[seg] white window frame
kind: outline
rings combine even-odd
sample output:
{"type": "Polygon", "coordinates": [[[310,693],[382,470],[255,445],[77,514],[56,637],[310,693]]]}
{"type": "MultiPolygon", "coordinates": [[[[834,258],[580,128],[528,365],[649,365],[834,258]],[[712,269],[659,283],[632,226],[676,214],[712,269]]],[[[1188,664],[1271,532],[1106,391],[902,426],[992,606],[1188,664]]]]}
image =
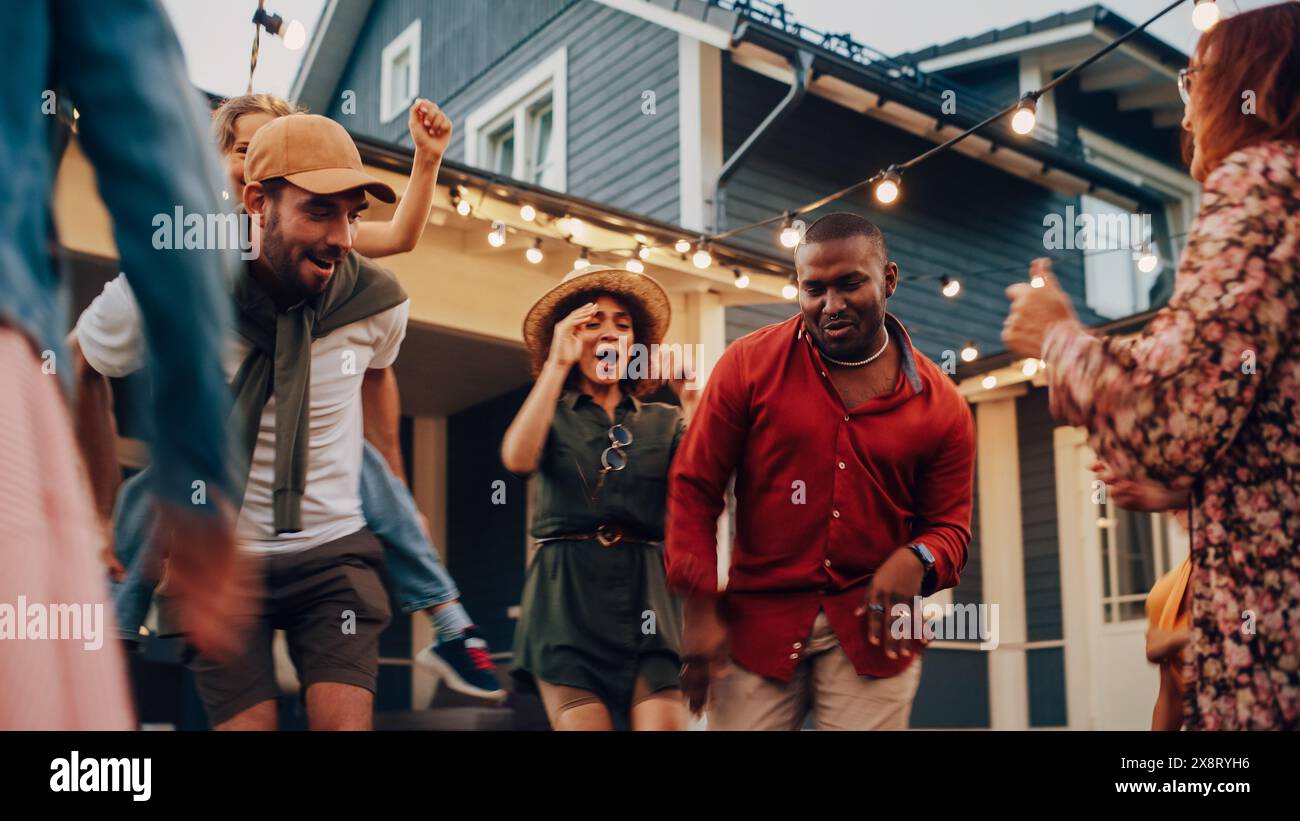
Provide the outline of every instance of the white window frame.
{"type": "Polygon", "coordinates": [[[512,122],[515,145],[514,161],[510,176],[515,179],[532,182],[532,169],[528,167],[532,155],[531,110],[549,96],[552,115],[550,143],[551,160],[542,179],[537,184],[556,191],[566,191],[567,185],[567,49],[562,47],[469,113],[465,121],[466,163],[472,167],[485,168],[491,159],[489,138],[508,122],[512,122]]]}
{"type": "MultiPolygon", "coordinates": [[[[1148,291],[1159,275],[1159,270],[1146,274],[1138,270],[1136,262],[1137,248],[1150,237],[1121,236],[1132,248],[1111,248],[1111,242],[1105,242],[1105,249],[1084,249],[1085,303],[1097,314],[1113,320],[1145,311],[1149,304],[1148,291]],[[1102,289],[1115,285],[1128,288],[1126,306],[1115,312],[1107,302],[1117,301],[1109,294],[1103,296],[1102,289]],[[1104,281],[1115,265],[1121,265],[1127,268],[1117,284],[1104,281]]],[[[1079,199],[1080,214],[1099,214],[1104,208],[1107,212],[1125,216],[1127,225],[1132,225],[1131,212],[1105,199],[1083,193],[1079,199]],[[1089,207],[1090,200],[1095,206],[1089,207]]],[[[1095,240],[1100,242],[1111,237],[1103,237],[1099,229],[1093,232],[1095,240]]],[[[1075,230],[1075,226],[1067,226],[1071,230],[1075,230]]]]}
{"type": "Polygon", "coordinates": [[[406,111],[419,94],[420,64],[421,21],[417,18],[384,48],[381,55],[381,77],[380,116],[381,122],[387,123],[406,111]],[[399,102],[390,100],[394,82],[394,63],[398,56],[409,49],[409,54],[411,83],[406,98],[399,102]]]}

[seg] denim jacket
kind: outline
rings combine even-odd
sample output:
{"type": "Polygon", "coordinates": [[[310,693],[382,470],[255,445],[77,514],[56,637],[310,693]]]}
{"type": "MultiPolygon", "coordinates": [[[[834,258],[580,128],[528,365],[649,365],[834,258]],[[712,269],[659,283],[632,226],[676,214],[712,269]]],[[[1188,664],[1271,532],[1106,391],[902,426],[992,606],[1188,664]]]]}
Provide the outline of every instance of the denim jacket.
{"type": "Polygon", "coordinates": [[[112,216],[120,263],[140,303],[150,358],[151,383],[150,436],[156,493],[176,503],[187,504],[202,480],[208,489],[229,490],[225,425],[230,400],[220,358],[231,314],[225,278],[234,274],[234,252],[209,250],[155,250],[153,217],[181,208],[187,213],[219,213],[217,153],[198,91],[191,85],[174,31],[157,0],[49,0],[41,3],[6,4],[0,43],[7,64],[0,74],[0,302],[0,322],[25,331],[41,350],[55,350],[56,371],[65,377],[69,368],[59,366],[62,337],[67,330],[66,297],[51,263],[52,220],[50,207],[57,161],[51,137],[57,117],[46,113],[59,89],[66,89],[78,108],[78,139],[96,170],[100,193],[112,216]]]}

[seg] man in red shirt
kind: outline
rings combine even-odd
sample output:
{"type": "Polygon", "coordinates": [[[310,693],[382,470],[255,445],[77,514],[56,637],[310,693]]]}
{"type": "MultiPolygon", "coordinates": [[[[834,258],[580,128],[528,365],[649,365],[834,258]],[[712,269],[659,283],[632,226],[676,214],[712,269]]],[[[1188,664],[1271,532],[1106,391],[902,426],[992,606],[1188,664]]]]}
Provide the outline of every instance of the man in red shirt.
{"type": "Polygon", "coordinates": [[[696,715],[708,704],[710,729],[799,729],[811,708],[819,729],[905,729],[919,679],[919,637],[910,632],[912,599],[955,586],[968,555],[975,446],[972,413],[950,379],[913,347],[903,326],[885,308],[898,283],[898,266],[888,259],[884,236],[875,225],[852,213],[831,213],[810,225],[795,255],[801,315],[758,330],[730,345],[714,369],[671,469],[666,554],[669,584],[685,595],[683,688],[696,715]],[[718,590],[716,526],[733,473],[737,515],[726,592],[718,590]]]}

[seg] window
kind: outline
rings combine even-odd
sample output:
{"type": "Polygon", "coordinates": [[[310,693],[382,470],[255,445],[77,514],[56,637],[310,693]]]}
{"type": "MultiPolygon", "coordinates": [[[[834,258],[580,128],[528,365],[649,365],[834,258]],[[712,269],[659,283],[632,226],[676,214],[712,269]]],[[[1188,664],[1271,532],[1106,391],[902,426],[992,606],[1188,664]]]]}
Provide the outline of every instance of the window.
{"type": "Polygon", "coordinates": [[[564,191],[566,183],[565,132],[566,89],[565,84],[567,52],[561,49],[470,113],[466,120],[466,160],[470,165],[556,190],[564,191]]]}
{"type": "Polygon", "coordinates": [[[405,112],[418,95],[420,56],[420,20],[416,19],[384,48],[381,57],[381,122],[388,122],[405,112]]]}
{"type": "Polygon", "coordinates": [[[1085,195],[1081,198],[1081,213],[1077,231],[1085,241],[1080,244],[1084,255],[1086,303],[1095,313],[1108,318],[1119,318],[1143,311],[1148,307],[1150,289],[1159,275],[1159,267],[1145,273],[1138,269],[1137,258],[1143,245],[1151,240],[1150,215],[1135,214],[1103,200],[1085,195]]]}
{"type": "Polygon", "coordinates": [[[1170,568],[1170,537],[1168,519],[1165,514],[1128,511],[1104,501],[1097,504],[1099,537],[1101,546],[1103,623],[1110,624],[1145,619],[1145,601],[1151,588],[1170,568]]]}

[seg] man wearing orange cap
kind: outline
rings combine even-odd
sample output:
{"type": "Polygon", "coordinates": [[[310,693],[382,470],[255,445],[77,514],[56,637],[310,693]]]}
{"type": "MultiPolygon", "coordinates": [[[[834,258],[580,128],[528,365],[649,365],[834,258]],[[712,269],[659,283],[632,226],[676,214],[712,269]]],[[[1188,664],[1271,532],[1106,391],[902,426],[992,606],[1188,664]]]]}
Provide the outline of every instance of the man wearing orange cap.
{"type": "MultiPolygon", "coordinates": [[[[233,284],[239,329],[224,362],[235,400],[231,438],[242,461],[234,484],[242,499],[237,535],[241,548],[254,556],[246,590],[251,594],[241,613],[247,639],[235,658],[221,661],[200,654],[191,665],[210,720],[219,729],[275,729],[277,687],[271,650],[273,630],[284,629],[305,695],[309,726],[321,729],[369,729],[378,664],[378,636],[389,620],[388,600],[380,577],[381,549],[363,519],[359,492],[363,434],[361,388],[366,370],[391,366],[405,332],[409,301],[391,274],[361,260],[352,250],[360,214],[367,206],[367,193],[391,203],[393,189],[363,172],[359,153],[342,126],[326,117],[297,114],[276,119],[258,130],[247,150],[243,198],[256,254],[233,284]]],[[[172,610],[165,577],[157,593],[164,621],[172,610]]],[[[127,310],[113,328],[139,321],[137,312],[127,310]]],[[[136,361],[138,351],[115,350],[122,361],[136,361]]]]}
{"type": "Polygon", "coordinates": [[[273,729],[276,723],[276,686],[271,651],[272,630],[283,627],[304,689],[309,725],[314,729],[369,729],[378,670],[378,640],[391,615],[381,577],[381,548],[362,518],[358,489],[362,451],[361,385],[366,369],[391,366],[405,333],[409,301],[392,275],[372,266],[361,267],[351,249],[368,193],[385,202],[395,201],[393,189],[363,171],[359,154],[345,128],[326,117],[296,114],[269,122],[251,140],[246,160],[244,202],[260,252],[234,286],[238,321],[237,353],[228,363],[235,399],[235,418],[245,421],[240,455],[250,457],[237,534],[242,548],[257,555],[262,588],[247,616],[250,630],[243,652],[227,663],[200,656],[192,664],[201,696],[213,725],[220,729],[273,729]]]}

